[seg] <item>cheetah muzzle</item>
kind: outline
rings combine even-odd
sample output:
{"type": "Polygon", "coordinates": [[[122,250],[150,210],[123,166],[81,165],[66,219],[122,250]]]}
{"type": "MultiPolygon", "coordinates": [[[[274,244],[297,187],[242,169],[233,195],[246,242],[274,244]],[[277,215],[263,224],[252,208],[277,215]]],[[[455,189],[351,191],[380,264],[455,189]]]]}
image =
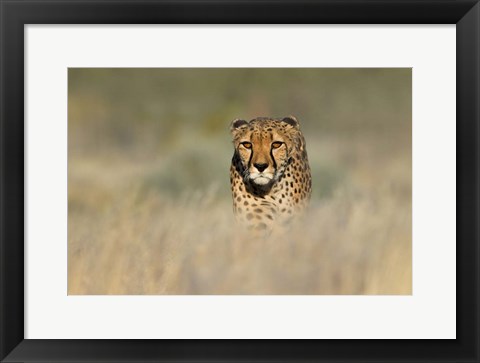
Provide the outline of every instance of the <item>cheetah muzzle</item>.
{"type": "Polygon", "coordinates": [[[305,140],[302,134],[298,120],[292,116],[279,119],[262,117],[248,121],[237,119],[232,122],[230,127],[234,146],[234,153],[230,170],[230,177],[233,200],[233,206],[236,219],[251,229],[271,231],[275,226],[281,226],[287,224],[306,208],[311,194],[311,176],[306,149],[305,140]]]}

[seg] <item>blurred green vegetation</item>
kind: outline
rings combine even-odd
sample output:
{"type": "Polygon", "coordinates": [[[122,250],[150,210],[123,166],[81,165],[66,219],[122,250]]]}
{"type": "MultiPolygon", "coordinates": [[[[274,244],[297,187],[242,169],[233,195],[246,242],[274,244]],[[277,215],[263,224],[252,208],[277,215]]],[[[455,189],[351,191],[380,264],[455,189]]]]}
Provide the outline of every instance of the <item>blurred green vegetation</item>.
{"type": "Polygon", "coordinates": [[[70,68],[69,73],[69,159],[80,157],[96,158],[115,154],[127,160],[160,160],[145,179],[145,185],[176,194],[187,188],[204,188],[219,180],[224,192],[228,192],[227,173],[232,151],[228,129],[230,121],[236,118],[250,119],[259,116],[285,116],[291,114],[299,119],[306,138],[311,163],[319,163],[313,169],[314,181],[323,180],[314,189],[314,198],[329,196],[339,180],[343,179],[349,166],[358,156],[346,153],[341,161],[315,154],[315,145],[340,138],[354,141],[360,138],[370,143],[377,153],[387,153],[398,145],[408,150],[411,145],[411,69],[396,69],[257,69],[253,68],[239,69],[156,69],[118,68],[100,69],[70,68]]]}
{"type": "Polygon", "coordinates": [[[79,294],[208,293],[265,293],[390,294],[411,292],[411,182],[412,88],[411,68],[292,69],[220,69],[70,68],[68,72],[68,129],[69,293],[79,294]],[[299,119],[306,141],[313,182],[310,222],[302,231],[307,231],[297,244],[296,258],[290,250],[271,255],[254,250],[234,251],[233,239],[229,168],[233,151],[229,131],[230,122],[236,118],[250,119],[260,116],[282,117],[292,114],[299,119]],[[286,265],[291,274],[284,277],[286,265]]]}

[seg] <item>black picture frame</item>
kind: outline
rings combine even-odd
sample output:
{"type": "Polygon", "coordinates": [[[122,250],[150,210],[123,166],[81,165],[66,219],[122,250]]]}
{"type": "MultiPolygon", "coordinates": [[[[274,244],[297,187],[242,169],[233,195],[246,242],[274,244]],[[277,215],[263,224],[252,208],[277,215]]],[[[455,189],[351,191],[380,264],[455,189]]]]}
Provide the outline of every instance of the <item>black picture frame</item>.
{"type": "Polygon", "coordinates": [[[31,0],[0,0],[1,31],[0,214],[1,281],[0,310],[0,359],[5,362],[112,361],[221,361],[252,362],[293,361],[432,362],[437,361],[478,362],[480,358],[479,339],[479,213],[479,148],[480,6],[477,0],[404,0],[357,0],[328,1],[300,0],[262,1],[249,0],[222,1],[208,0],[188,1],[124,0],[78,1],[60,0],[39,1],[31,0]],[[156,23],[224,24],[229,23],[262,24],[456,24],[457,96],[456,130],[457,160],[457,201],[457,340],[161,340],[24,340],[24,201],[24,25],[29,24],[152,24],[156,23]]]}

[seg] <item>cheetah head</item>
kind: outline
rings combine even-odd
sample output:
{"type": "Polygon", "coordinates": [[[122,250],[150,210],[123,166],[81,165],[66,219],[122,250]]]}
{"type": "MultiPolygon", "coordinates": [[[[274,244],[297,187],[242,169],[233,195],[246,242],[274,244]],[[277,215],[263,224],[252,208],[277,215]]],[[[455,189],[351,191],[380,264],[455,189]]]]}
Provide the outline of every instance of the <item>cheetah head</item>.
{"type": "Polygon", "coordinates": [[[291,155],[298,143],[296,142],[300,133],[299,124],[295,117],[290,116],[281,119],[263,118],[257,118],[248,122],[244,120],[237,119],[232,122],[230,128],[233,140],[235,151],[234,157],[237,161],[237,169],[243,177],[245,183],[252,183],[258,186],[268,187],[274,184],[282,175],[289,162],[291,155]]]}

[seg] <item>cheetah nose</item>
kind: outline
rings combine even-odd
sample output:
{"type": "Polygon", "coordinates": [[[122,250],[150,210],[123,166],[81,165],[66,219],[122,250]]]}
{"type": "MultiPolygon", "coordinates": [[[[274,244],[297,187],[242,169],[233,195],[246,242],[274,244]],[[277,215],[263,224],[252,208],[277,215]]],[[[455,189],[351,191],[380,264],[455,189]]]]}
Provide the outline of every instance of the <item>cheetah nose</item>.
{"type": "Polygon", "coordinates": [[[254,165],[260,173],[261,172],[262,172],[267,168],[268,164],[266,163],[255,163],[254,165]]]}

